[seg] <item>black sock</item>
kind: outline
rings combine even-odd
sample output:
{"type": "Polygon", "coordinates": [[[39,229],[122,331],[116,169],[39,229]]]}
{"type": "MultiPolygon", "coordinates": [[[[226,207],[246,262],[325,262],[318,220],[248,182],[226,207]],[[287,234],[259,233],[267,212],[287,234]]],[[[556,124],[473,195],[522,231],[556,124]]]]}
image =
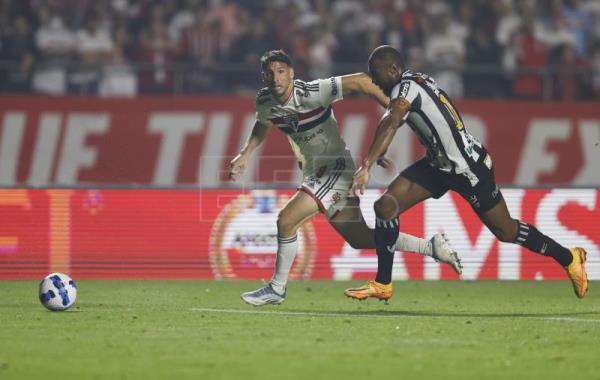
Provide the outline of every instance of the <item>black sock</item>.
{"type": "Polygon", "coordinates": [[[536,253],[554,258],[558,263],[564,267],[568,266],[572,261],[572,255],[570,250],[559,244],[551,238],[543,234],[534,226],[524,222],[518,221],[518,234],[515,243],[523,246],[536,253]]]}
{"type": "Polygon", "coordinates": [[[387,284],[391,283],[391,279],[394,255],[395,251],[395,244],[399,235],[399,218],[394,218],[390,220],[384,220],[376,217],[376,225],[374,234],[378,261],[378,266],[377,275],[375,280],[379,283],[383,284],[387,284]],[[393,249],[388,249],[389,246],[393,249]]]}

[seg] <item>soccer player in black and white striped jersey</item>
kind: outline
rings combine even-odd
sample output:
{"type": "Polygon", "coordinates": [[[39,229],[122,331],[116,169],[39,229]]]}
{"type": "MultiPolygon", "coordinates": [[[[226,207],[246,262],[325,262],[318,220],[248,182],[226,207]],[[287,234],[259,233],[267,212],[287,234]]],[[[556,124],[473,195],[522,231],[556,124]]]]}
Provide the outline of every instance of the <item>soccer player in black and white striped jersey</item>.
{"type": "Polygon", "coordinates": [[[534,252],[551,257],[564,267],[571,281],[577,297],[584,298],[588,288],[587,274],[585,269],[586,253],[583,248],[567,249],[539,231],[533,225],[511,218],[501,192],[496,185],[491,157],[479,141],[469,134],[458,111],[446,93],[438,87],[432,77],[404,69],[401,54],[391,46],[380,46],[373,51],[369,59],[369,71],[373,80],[391,99],[389,108],[378,126],[367,157],[354,176],[352,192],[361,194],[369,180],[369,171],[376,159],[386,151],[398,128],[405,124],[413,130],[426,150],[426,156],[400,173],[374,205],[377,221],[375,231],[378,259],[377,277],[361,287],[347,290],[345,294],[350,297],[360,299],[369,297],[386,298],[392,293],[391,274],[394,252],[388,249],[397,234],[399,215],[414,205],[431,197],[438,198],[449,190],[457,192],[468,201],[481,220],[500,241],[519,244],[534,252]]]}

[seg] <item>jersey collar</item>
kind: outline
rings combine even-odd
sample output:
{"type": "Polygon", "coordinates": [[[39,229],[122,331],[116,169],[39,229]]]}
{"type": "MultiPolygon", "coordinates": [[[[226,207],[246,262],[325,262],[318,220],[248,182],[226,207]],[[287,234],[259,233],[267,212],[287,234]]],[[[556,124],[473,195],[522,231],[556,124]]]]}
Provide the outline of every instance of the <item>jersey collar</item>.
{"type": "Polygon", "coordinates": [[[295,91],[293,86],[293,82],[292,84],[292,91],[290,93],[288,97],[281,105],[284,106],[288,104],[290,100],[293,96],[295,91]]]}

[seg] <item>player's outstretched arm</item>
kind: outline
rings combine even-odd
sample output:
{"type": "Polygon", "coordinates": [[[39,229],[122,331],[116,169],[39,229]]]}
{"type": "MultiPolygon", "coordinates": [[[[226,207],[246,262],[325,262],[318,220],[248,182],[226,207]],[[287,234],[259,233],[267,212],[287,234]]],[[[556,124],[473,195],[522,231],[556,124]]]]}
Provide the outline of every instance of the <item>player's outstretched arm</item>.
{"type": "Polygon", "coordinates": [[[383,117],[378,126],[367,156],[360,168],[355,172],[351,192],[353,195],[363,194],[369,179],[369,171],[373,165],[387,150],[392,141],[397,129],[402,125],[407,114],[410,108],[410,104],[405,98],[397,98],[391,101],[389,110],[383,117]]]}
{"type": "Polygon", "coordinates": [[[353,74],[341,76],[343,96],[354,93],[358,93],[366,95],[372,98],[385,108],[389,108],[390,100],[378,86],[374,84],[371,77],[365,73],[357,73],[353,74]]]}
{"type": "Polygon", "coordinates": [[[273,125],[269,121],[268,123],[256,121],[251,132],[239,154],[232,160],[230,164],[228,176],[230,180],[234,180],[244,172],[248,158],[253,151],[263,142],[273,125]]]}
{"type": "Polygon", "coordinates": [[[401,126],[410,108],[410,103],[405,99],[400,97],[392,100],[388,111],[382,118],[378,126],[372,143],[369,149],[367,157],[362,164],[370,169],[372,166],[387,150],[392,141],[397,129],[401,126]]]}

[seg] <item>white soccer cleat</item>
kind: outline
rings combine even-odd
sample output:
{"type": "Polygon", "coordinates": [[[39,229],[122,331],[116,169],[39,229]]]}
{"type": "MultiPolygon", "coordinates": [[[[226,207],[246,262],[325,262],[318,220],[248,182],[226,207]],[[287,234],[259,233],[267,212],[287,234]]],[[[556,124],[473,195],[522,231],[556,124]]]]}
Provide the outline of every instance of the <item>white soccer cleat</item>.
{"type": "Polygon", "coordinates": [[[434,235],[431,239],[432,249],[432,257],[438,262],[442,262],[447,264],[452,267],[455,272],[460,275],[462,272],[463,267],[460,259],[458,256],[457,252],[453,249],[445,235],[439,233],[434,235]]]}
{"type": "Polygon", "coordinates": [[[240,298],[245,302],[252,305],[257,306],[262,306],[268,304],[280,304],[284,302],[286,295],[286,291],[282,294],[278,294],[272,287],[270,282],[263,287],[257,290],[249,292],[243,293],[240,298]]]}

